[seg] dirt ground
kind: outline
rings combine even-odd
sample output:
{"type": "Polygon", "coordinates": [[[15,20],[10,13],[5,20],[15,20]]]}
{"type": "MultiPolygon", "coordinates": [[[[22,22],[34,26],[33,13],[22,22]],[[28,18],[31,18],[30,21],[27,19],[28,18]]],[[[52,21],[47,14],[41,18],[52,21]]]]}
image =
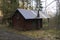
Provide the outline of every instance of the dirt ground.
{"type": "MultiPolygon", "coordinates": [[[[29,37],[25,35],[21,34],[16,34],[15,31],[14,33],[12,29],[12,32],[7,30],[10,30],[6,28],[5,25],[0,25],[0,40],[56,40],[58,40],[52,37],[54,36],[49,37],[51,36],[46,36],[45,38],[43,37],[37,38],[29,37]],[[50,38],[51,38],[52,39],[50,39],[50,38]]],[[[24,33],[24,32],[23,31],[23,33],[24,33]]]]}

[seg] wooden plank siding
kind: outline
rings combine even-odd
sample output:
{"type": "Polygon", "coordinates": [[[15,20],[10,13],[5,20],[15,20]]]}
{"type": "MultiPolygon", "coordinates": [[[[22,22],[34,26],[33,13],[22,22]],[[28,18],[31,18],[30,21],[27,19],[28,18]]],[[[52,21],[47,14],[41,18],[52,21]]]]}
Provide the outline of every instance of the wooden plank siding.
{"type": "Polygon", "coordinates": [[[15,13],[12,18],[13,25],[15,29],[22,30],[33,30],[40,29],[42,25],[42,21],[41,23],[42,19],[41,20],[39,19],[24,19],[23,15],[21,15],[18,11],[16,12],[15,13]]]}

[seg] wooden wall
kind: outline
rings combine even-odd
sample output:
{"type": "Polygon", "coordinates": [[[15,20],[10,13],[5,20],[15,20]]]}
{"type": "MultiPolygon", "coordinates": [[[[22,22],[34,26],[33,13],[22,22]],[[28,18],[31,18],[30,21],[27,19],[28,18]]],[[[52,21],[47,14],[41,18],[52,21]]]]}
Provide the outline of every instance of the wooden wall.
{"type": "Polygon", "coordinates": [[[24,19],[24,18],[21,14],[17,12],[18,13],[14,14],[14,16],[12,18],[13,24],[15,29],[22,30],[33,30],[38,28],[38,25],[40,29],[41,24],[42,25],[40,21],[42,20],[39,20],[39,24],[38,23],[37,25],[38,21],[37,19],[28,19],[30,20],[26,19],[28,20],[24,19]]]}

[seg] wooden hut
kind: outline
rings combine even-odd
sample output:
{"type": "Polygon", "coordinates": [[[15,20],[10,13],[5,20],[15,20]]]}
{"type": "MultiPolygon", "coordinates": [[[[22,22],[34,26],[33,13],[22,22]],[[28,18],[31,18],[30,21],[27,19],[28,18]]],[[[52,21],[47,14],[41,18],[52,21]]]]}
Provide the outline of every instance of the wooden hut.
{"type": "Polygon", "coordinates": [[[27,30],[38,29],[42,28],[42,19],[44,18],[48,18],[50,17],[46,14],[40,11],[39,12],[39,16],[37,16],[37,11],[29,10],[21,9],[17,9],[12,17],[12,20],[14,28],[20,30],[27,30]]]}

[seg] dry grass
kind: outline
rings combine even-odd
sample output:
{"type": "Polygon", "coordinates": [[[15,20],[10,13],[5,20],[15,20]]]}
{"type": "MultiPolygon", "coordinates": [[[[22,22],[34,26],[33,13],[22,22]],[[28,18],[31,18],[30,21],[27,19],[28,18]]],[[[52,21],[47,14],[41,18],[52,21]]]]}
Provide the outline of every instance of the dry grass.
{"type": "Polygon", "coordinates": [[[60,31],[54,30],[56,29],[52,30],[54,29],[44,30],[37,30],[25,31],[20,31],[6,27],[5,25],[0,25],[0,29],[2,29],[6,31],[11,32],[18,34],[21,34],[29,37],[38,38],[48,38],[54,40],[55,40],[56,34],[59,33],[60,33],[60,31]]]}
{"type": "Polygon", "coordinates": [[[14,31],[10,30],[10,32],[13,32],[17,34],[21,34],[29,37],[36,38],[42,38],[51,40],[55,40],[56,38],[55,39],[56,35],[56,31],[54,30],[41,30],[29,31],[24,31],[12,30],[14,31]]]}
{"type": "Polygon", "coordinates": [[[28,36],[36,38],[39,38],[44,37],[42,38],[49,37],[56,36],[56,32],[53,30],[47,30],[49,31],[45,30],[37,30],[35,31],[27,31],[17,32],[18,34],[22,34],[28,36]]]}

